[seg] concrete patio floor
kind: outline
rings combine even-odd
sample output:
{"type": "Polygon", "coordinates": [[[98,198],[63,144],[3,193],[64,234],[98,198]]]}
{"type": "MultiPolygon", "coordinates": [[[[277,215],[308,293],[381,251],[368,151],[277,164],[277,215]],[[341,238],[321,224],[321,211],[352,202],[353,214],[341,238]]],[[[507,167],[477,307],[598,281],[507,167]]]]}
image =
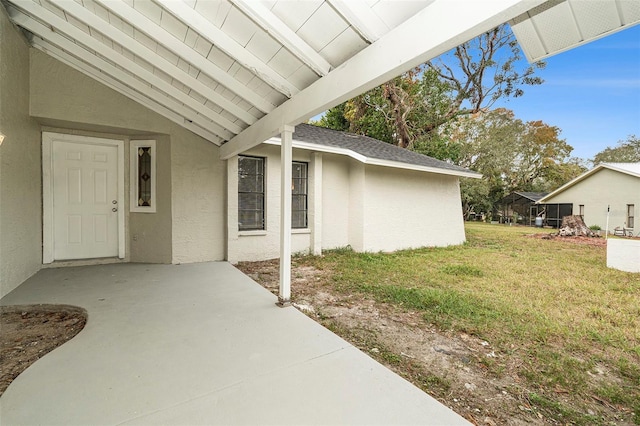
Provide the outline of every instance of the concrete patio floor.
{"type": "Polygon", "coordinates": [[[87,326],[76,337],[37,361],[14,381],[0,399],[0,423],[4,425],[21,424],[317,424],[426,424],[443,425],[468,424],[464,419],[343,340],[293,308],[275,307],[276,297],[229,264],[221,262],[180,265],[119,264],[42,270],[1,300],[0,304],[60,303],[81,306],[89,312],[87,326]]]}

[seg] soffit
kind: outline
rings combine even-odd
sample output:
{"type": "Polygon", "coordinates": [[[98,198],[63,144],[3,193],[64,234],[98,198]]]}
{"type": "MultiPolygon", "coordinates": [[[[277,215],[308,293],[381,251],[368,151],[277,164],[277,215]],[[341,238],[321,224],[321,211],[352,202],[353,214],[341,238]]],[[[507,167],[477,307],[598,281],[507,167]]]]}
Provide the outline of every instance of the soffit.
{"type": "Polygon", "coordinates": [[[640,23],[640,0],[553,0],[545,3],[512,20],[510,24],[528,60],[534,62],[597,39],[640,23]]]}

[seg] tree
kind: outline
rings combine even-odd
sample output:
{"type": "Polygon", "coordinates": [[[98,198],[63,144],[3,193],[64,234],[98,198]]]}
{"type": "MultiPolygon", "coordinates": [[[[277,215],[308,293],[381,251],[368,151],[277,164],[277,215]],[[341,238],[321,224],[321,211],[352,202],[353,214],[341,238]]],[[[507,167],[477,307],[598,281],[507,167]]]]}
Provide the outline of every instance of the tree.
{"type": "Polygon", "coordinates": [[[449,125],[458,117],[488,110],[498,99],[523,96],[523,86],[541,84],[542,80],[534,75],[536,70],[545,67],[544,61],[530,66],[522,66],[522,55],[518,44],[513,34],[507,26],[503,25],[459,46],[446,54],[367,92],[327,112],[332,118],[325,121],[332,128],[340,128],[342,123],[335,124],[334,115],[342,113],[348,122],[350,131],[370,136],[405,148],[414,149],[441,159],[455,161],[459,147],[448,143],[449,125]]]}
{"type": "Polygon", "coordinates": [[[518,42],[509,27],[502,25],[456,47],[451,51],[425,64],[429,68],[435,72],[441,80],[447,83],[453,96],[449,107],[441,116],[439,125],[461,115],[467,115],[490,109],[499,98],[518,97],[524,95],[523,85],[540,85],[544,81],[535,75],[536,69],[543,69],[547,63],[539,62],[519,70],[522,58],[522,54],[518,42]]]}
{"type": "Polygon", "coordinates": [[[499,200],[512,191],[530,191],[547,192],[567,182],[586,170],[579,160],[568,157],[573,148],[560,138],[560,129],[546,124],[540,121],[523,122],[515,117],[512,111],[504,109],[497,109],[492,111],[479,113],[458,119],[451,137],[460,148],[459,165],[475,170],[483,175],[482,182],[466,179],[461,181],[461,189],[465,213],[473,210],[487,212],[492,210],[499,200]]]}
{"type": "Polygon", "coordinates": [[[577,177],[588,170],[587,161],[576,157],[572,157],[567,160],[551,167],[546,171],[545,180],[538,188],[534,189],[539,192],[550,192],[556,189],[577,177]]]}
{"type": "Polygon", "coordinates": [[[603,162],[640,162],[640,140],[634,135],[629,135],[626,141],[619,141],[617,147],[608,147],[594,156],[593,163],[596,165],[603,162]]]}
{"type": "Polygon", "coordinates": [[[490,198],[490,183],[485,179],[480,179],[464,178],[460,180],[460,186],[463,210],[463,215],[466,220],[470,219],[471,214],[475,212],[479,213],[484,212],[492,212],[493,208],[490,198]]]}
{"type": "Polygon", "coordinates": [[[347,103],[342,103],[333,108],[332,108],[325,113],[318,122],[312,123],[322,127],[323,127],[341,131],[349,131],[350,124],[348,120],[346,119],[344,111],[347,103]]]}
{"type": "Polygon", "coordinates": [[[461,179],[461,191],[465,213],[472,211],[492,212],[494,206],[508,191],[506,176],[511,172],[511,166],[515,164],[518,150],[519,139],[525,128],[524,123],[516,119],[512,111],[504,109],[498,109],[484,113],[480,113],[458,118],[452,132],[452,138],[460,147],[460,156],[458,165],[475,170],[483,175],[481,182],[474,179],[461,179]]]}
{"type": "Polygon", "coordinates": [[[559,139],[560,129],[546,124],[541,121],[527,122],[518,142],[516,157],[508,177],[508,187],[524,191],[544,191],[548,189],[548,178],[553,174],[557,174],[558,169],[568,158],[573,148],[562,139],[559,139]]]}

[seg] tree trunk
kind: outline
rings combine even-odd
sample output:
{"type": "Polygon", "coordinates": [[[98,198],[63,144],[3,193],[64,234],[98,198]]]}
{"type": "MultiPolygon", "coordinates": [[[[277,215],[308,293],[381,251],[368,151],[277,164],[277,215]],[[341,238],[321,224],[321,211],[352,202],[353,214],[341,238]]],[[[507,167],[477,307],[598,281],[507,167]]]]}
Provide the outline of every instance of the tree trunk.
{"type": "Polygon", "coordinates": [[[590,229],[586,225],[583,220],[581,216],[578,215],[564,216],[562,220],[562,225],[558,232],[558,236],[579,236],[596,237],[597,235],[590,229]]]}
{"type": "Polygon", "coordinates": [[[411,145],[411,139],[407,123],[404,117],[406,110],[410,107],[404,104],[396,90],[402,90],[395,86],[395,82],[393,80],[385,84],[385,96],[392,106],[396,135],[397,145],[403,148],[409,148],[411,145]]]}

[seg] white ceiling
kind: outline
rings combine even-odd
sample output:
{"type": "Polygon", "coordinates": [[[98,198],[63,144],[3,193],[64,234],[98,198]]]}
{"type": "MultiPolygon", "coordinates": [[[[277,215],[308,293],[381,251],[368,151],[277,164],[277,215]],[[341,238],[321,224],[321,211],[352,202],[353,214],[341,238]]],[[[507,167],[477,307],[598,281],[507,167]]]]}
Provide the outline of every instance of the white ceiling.
{"type": "MultiPolygon", "coordinates": [[[[546,0],[72,0],[2,0],[13,22],[24,29],[32,45],[218,145],[223,145],[220,156],[227,158],[272,137],[284,125],[295,125],[337,104],[369,89],[502,23],[515,18],[530,26],[538,23],[540,14],[527,12],[546,0]]],[[[598,3],[634,3],[627,9],[637,10],[638,0],[589,0],[598,3]]],[[[571,7],[577,10],[580,0],[571,0],[571,7]]],[[[552,40],[558,35],[549,33],[552,40]]]]}
{"type": "Polygon", "coordinates": [[[553,0],[543,4],[514,19],[510,24],[528,60],[534,62],[594,40],[640,23],[640,0],[553,0]]]}

